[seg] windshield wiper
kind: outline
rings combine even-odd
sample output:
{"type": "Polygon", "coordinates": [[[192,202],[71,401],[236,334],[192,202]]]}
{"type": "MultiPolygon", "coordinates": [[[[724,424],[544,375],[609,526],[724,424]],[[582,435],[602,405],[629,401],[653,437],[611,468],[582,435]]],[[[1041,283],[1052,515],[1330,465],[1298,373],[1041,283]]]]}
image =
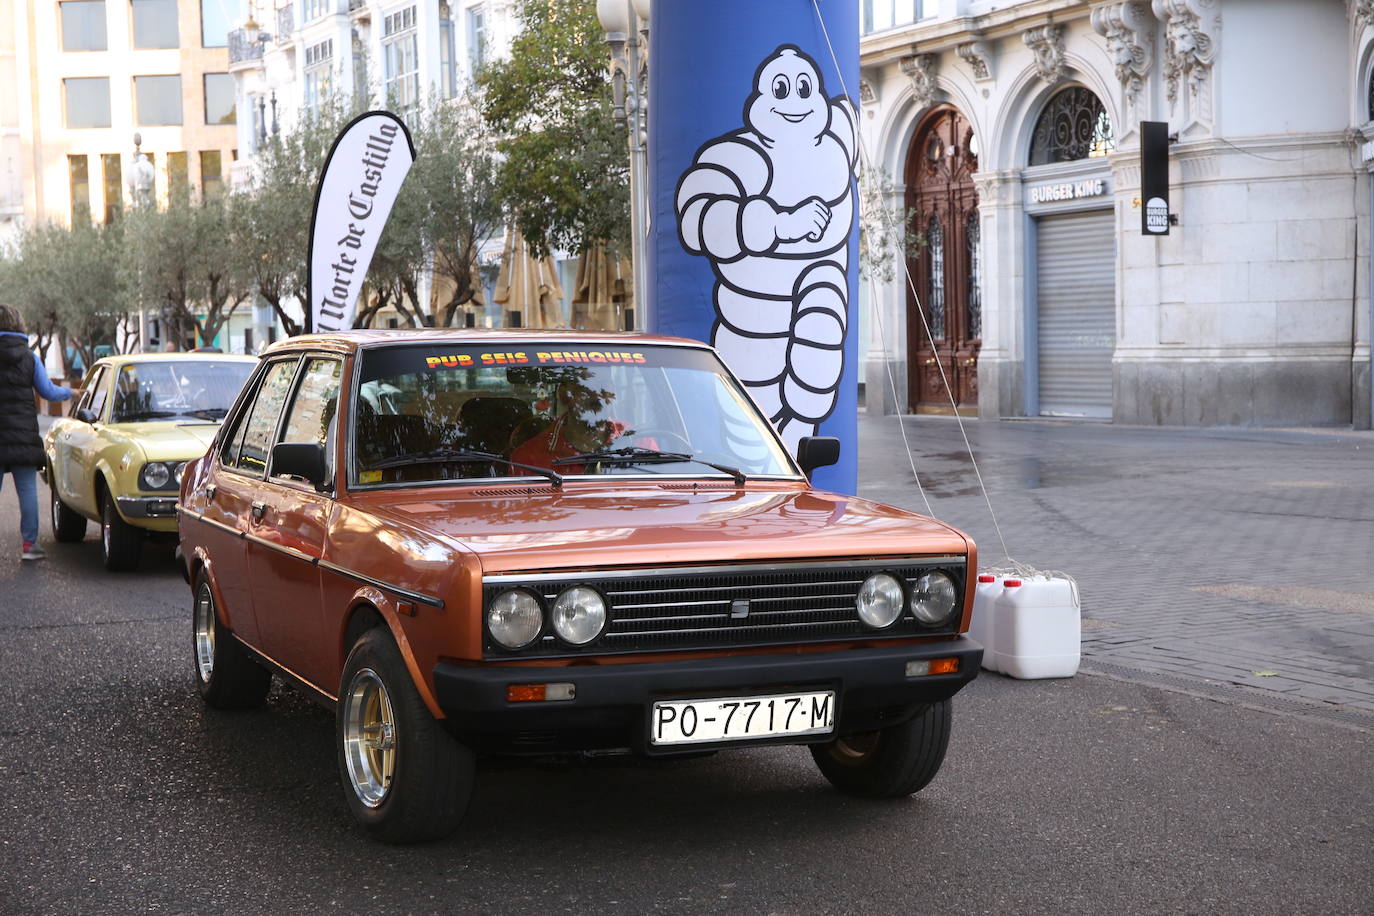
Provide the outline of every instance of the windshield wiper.
{"type": "Polygon", "coordinates": [[[556,466],[596,462],[611,463],[617,462],[630,464],[643,463],[692,462],[715,469],[732,477],[736,486],[743,487],[746,481],[746,475],[741,470],[684,453],[665,451],[642,447],[623,447],[621,448],[590,452],[555,459],[552,463],[556,466]]]}
{"type": "Polygon", "coordinates": [[[368,466],[367,470],[380,470],[414,464],[443,462],[447,461],[464,462],[486,461],[526,470],[547,479],[556,487],[562,487],[563,477],[550,469],[514,461],[495,454],[468,449],[439,448],[430,450],[401,454],[368,466]]]}
{"type": "Polygon", "coordinates": [[[112,422],[135,422],[150,419],[161,419],[174,417],[180,415],[178,411],[148,409],[148,410],[133,411],[126,413],[122,413],[112,422]]]}
{"type": "Polygon", "coordinates": [[[223,419],[229,408],[217,407],[212,408],[201,408],[185,412],[183,415],[212,421],[223,419]]]}

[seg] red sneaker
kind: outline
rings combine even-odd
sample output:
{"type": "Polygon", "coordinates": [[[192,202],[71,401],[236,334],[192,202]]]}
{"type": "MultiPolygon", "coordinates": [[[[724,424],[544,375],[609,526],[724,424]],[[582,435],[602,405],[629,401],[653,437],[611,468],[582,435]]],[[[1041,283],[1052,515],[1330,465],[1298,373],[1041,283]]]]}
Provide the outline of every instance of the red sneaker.
{"type": "Polygon", "coordinates": [[[35,542],[24,541],[22,547],[21,560],[36,560],[43,559],[46,555],[45,551],[35,542]]]}

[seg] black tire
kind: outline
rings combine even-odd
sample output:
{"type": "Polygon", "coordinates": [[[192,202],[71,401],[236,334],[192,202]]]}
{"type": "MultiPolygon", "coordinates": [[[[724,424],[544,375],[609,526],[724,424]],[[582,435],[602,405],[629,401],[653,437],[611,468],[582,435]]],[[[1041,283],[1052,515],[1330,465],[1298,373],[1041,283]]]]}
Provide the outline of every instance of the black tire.
{"type": "Polygon", "coordinates": [[[61,543],[75,543],[83,540],[87,529],[87,519],[67,506],[58,495],[54,474],[49,470],[48,479],[50,495],[51,522],[55,540],[61,543]]]}
{"type": "Polygon", "coordinates": [[[870,798],[900,798],[916,793],[929,783],[939,770],[946,752],[951,728],[951,701],[947,699],[929,705],[907,722],[878,731],[843,737],[829,743],[811,746],[811,752],[822,774],[839,790],[848,794],[870,798]]]}
{"type": "Polygon", "coordinates": [[[261,707],[271,687],[271,673],[253,659],[236,638],[219,620],[214,594],[207,576],[203,571],[197,575],[193,589],[192,644],[193,673],[201,696],[209,706],[218,709],[248,709],[261,707]]]}
{"type": "Polygon", "coordinates": [[[336,720],[336,746],[341,779],[348,806],[359,823],[380,841],[396,844],[414,843],[440,839],[452,833],[461,823],[473,790],[476,763],[473,753],[453,738],[433,716],[417,692],[398,648],[385,627],[375,627],[362,634],[349,654],[342,674],[336,720]]]}
{"type": "Polygon", "coordinates": [[[101,544],[105,567],[109,571],[130,571],[137,568],[142,550],[142,531],[124,521],[117,510],[114,498],[107,493],[102,500],[101,544]]]}

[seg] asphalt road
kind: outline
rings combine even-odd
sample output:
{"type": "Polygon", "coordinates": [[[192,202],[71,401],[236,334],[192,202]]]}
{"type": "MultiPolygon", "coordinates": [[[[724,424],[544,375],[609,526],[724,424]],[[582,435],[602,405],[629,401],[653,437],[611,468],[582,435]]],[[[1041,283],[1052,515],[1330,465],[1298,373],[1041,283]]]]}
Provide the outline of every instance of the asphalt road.
{"type": "Polygon", "coordinates": [[[203,708],[190,674],[189,595],[166,551],[150,553],[138,573],[113,577],[101,571],[94,533],[81,545],[54,545],[43,563],[19,563],[14,499],[8,484],[0,502],[0,910],[6,914],[153,913],[709,912],[780,913],[1357,913],[1374,911],[1374,738],[1368,730],[1258,710],[1098,676],[1027,683],[984,674],[956,700],[954,734],[943,771],[919,797],[896,803],[860,802],[833,793],[801,748],[755,749],[666,764],[624,760],[485,767],[465,827],[449,841],[424,847],[388,848],[369,840],[351,823],[334,766],[331,714],[280,688],[263,711],[227,715],[203,708]]]}

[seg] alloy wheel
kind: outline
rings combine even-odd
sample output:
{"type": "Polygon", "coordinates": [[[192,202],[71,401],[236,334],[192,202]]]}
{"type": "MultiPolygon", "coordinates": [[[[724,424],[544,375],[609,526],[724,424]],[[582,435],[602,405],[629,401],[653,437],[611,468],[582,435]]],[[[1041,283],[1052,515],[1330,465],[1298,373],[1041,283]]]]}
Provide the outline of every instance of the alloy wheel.
{"type": "Polygon", "coordinates": [[[397,735],[395,718],[389,694],[383,681],[372,668],[363,668],[354,675],[344,698],[343,731],[344,753],[351,787],[361,802],[369,808],[376,808],[386,799],[394,778],[397,754],[397,735]]]}
{"type": "Polygon", "coordinates": [[[208,683],[213,674],[215,655],[215,627],[216,615],[213,597],[208,583],[203,583],[197,593],[194,606],[194,637],[196,661],[198,676],[203,683],[208,683]]]}

